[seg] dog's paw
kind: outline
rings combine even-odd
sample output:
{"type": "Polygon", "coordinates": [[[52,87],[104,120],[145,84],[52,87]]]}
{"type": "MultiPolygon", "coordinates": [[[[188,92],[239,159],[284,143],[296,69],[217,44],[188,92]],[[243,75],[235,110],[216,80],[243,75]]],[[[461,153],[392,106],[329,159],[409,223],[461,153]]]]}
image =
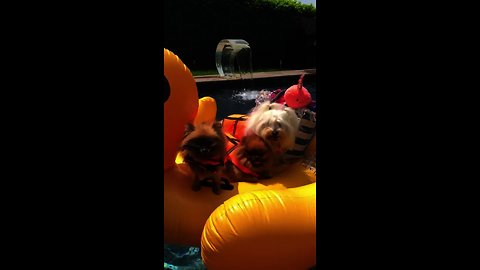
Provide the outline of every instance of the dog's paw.
{"type": "Polygon", "coordinates": [[[221,192],[221,189],[219,185],[213,185],[212,189],[213,193],[217,194],[218,196],[221,192]]]}
{"type": "Polygon", "coordinates": [[[257,182],[260,180],[257,177],[249,175],[244,175],[241,177],[241,181],[246,182],[257,182]]]}

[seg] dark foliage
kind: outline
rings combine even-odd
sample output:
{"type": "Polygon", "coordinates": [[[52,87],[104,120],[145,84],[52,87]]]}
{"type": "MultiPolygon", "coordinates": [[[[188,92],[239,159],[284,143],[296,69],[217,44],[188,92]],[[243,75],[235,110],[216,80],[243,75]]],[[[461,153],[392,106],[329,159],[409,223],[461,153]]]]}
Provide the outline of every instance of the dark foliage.
{"type": "Polygon", "coordinates": [[[215,69],[214,55],[217,44],[221,39],[243,39],[250,43],[252,50],[253,66],[254,70],[260,68],[279,68],[282,61],[282,68],[290,69],[299,68],[310,68],[315,66],[315,30],[316,10],[313,6],[301,4],[291,0],[196,0],[166,0],[164,8],[164,47],[171,50],[178,55],[190,69],[215,69]]]}

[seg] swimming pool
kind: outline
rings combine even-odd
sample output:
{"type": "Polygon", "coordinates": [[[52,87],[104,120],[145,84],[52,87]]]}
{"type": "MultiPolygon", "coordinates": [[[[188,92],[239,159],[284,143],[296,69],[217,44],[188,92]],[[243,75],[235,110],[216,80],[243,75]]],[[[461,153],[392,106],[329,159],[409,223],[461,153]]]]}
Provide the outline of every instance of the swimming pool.
{"type": "MultiPolygon", "coordinates": [[[[217,120],[221,120],[229,115],[238,113],[243,114],[247,114],[251,109],[255,107],[255,100],[261,90],[266,90],[273,91],[277,89],[285,90],[296,82],[294,81],[289,85],[274,85],[266,87],[260,87],[246,88],[238,87],[213,89],[211,90],[204,87],[198,89],[199,98],[209,96],[215,99],[217,103],[217,120]]],[[[303,87],[307,88],[311,95],[314,101],[316,98],[316,82],[310,83],[305,83],[303,87]]]]}
{"type": "Polygon", "coordinates": [[[206,269],[202,261],[200,253],[200,248],[196,247],[180,246],[179,245],[167,244],[164,243],[164,269],[189,270],[204,270],[206,269]]]}

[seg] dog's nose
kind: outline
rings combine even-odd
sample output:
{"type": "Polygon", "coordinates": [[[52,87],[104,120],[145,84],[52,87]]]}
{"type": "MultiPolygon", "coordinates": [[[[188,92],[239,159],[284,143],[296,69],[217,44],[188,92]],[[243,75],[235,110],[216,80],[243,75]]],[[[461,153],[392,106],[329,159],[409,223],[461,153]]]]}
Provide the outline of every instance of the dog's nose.
{"type": "Polygon", "coordinates": [[[200,152],[203,153],[209,152],[207,151],[210,149],[207,148],[200,148],[200,152]]]}
{"type": "Polygon", "coordinates": [[[277,130],[273,130],[275,131],[272,131],[272,135],[274,136],[278,136],[278,134],[279,134],[277,130]]]}

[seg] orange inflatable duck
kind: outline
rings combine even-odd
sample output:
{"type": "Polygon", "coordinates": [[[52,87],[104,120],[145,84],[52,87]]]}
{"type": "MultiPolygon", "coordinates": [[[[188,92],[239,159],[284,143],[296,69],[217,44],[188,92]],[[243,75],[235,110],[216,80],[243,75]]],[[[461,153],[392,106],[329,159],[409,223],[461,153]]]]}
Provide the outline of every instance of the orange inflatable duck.
{"type": "Polygon", "coordinates": [[[201,247],[201,255],[206,268],[210,270],[224,269],[308,269],[316,264],[316,179],[315,168],[299,165],[279,176],[257,183],[233,183],[233,189],[225,190],[219,195],[215,195],[208,189],[202,189],[197,192],[192,191],[191,186],[193,175],[177,154],[182,138],[185,125],[192,122],[214,121],[216,116],[216,104],[213,98],[207,97],[199,99],[195,81],[190,71],[177,56],[164,48],[164,111],[165,115],[164,138],[164,243],[201,247]]]}

